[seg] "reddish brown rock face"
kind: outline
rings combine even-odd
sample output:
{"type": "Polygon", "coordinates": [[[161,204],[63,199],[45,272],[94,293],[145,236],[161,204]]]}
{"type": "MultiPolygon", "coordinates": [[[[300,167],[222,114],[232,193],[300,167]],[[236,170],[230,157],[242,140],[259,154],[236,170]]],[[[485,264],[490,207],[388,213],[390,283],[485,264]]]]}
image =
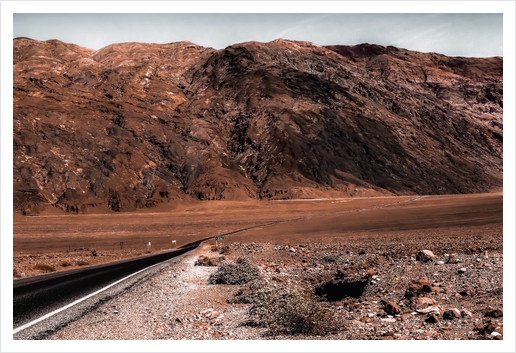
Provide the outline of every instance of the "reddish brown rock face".
{"type": "Polygon", "coordinates": [[[475,59],[455,58],[372,45],[321,47],[310,43],[279,40],[268,43],[244,42],[219,51],[185,42],[160,45],[135,43],[115,44],[96,51],[57,41],[40,42],[25,38],[14,39],[14,209],[32,215],[52,205],[68,212],[89,212],[93,209],[119,211],[138,209],[185,199],[276,199],[337,196],[344,197],[390,194],[434,194],[487,192],[502,187],[503,93],[502,58],[475,59]]]}

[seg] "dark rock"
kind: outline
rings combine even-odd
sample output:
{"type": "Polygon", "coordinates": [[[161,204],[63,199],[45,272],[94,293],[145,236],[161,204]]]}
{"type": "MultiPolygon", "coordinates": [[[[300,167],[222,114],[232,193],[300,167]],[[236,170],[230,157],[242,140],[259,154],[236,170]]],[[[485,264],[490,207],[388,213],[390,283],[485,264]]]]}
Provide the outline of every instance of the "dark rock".
{"type": "Polygon", "coordinates": [[[499,325],[496,321],[491,321],[487,323],[486,323],[484,327],[478,332],[483,335],[487,334],[491,334],[499,325]]]}
{"type": "Polygon", "coordinates": [[[397,315],[401,313],[401,309],[399,305],[398,305],[392,301],[389,300],[385,301],[382,300],[381,305],[382,303],[383,309],[388,315],[397,315]]]}
{"type": "Polygon", "coordinates": [[[315,288],[315,295],[322,297],[331,302],[341,300],[347,297],[359,298],[363,294],[368,283],[367,279],[355,281],[348,281],[340,279],[332,280],[333,281],[324,282],[315,288]]]}
{"type": "Polygon", "coordinates": [[[447,320],[453,320],[459,318],[461,318],[461,313],[458,309],[454,308],[452,309],[446,310],[443,314],[443,318],[447,320]]]}
{"type": "Polygon", "coordinates": [[[462,296],[472,296],[474,295],[474,291],[470,289],[466,289],[458,293],[462,296]]]}
{"type": "Polygon", "coordinates": [[[440,321],[437,315],[435,314],[429,314],[429,315],[425,320],[425,322],[430,323],[436,323],[440,321]]]}
{"type": "Polygon", "coordinates": [[[496,309],[488,311],[485,314],[486,317],[491,317],[495,318],[502,317],[503,315],[503,311],[499,309],[496,309]]]}

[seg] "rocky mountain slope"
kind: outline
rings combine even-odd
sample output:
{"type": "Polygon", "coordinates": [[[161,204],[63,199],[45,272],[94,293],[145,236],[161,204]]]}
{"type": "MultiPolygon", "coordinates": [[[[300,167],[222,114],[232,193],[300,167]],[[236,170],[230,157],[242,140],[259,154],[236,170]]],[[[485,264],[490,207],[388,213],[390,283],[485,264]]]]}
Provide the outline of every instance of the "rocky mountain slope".
{"type": "Polygon", "coordinates": [[[69,212],[124,211],[170,204],[186,199],[279,199],[336,196],[347,197],[387,194],[435,194],[487,192],[501,188],[503,168],[503,58],[463,58],[371,45],[321,47],[311,43],[277,40],[268,43],[248,42],[217,50],[201,47],[189,42],[165,44],[124,43],[114,44],[97,51],[54,40],[40,42],[26,38],[15,38],[14,43],[14,115],[14,207],[16,212],[34,214],[52,206],[69,212]]]}

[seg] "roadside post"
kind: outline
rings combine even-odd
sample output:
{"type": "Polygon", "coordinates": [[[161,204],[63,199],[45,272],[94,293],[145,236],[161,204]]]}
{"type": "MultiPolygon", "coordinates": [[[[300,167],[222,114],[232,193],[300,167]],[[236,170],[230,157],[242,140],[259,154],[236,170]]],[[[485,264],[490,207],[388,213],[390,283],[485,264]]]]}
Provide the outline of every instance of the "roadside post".
{"type": "Polygon", "coordinates": [[[221,236],[217,236],[215,237],[216,243],[217,248],[218,246],[218,241],[223,241],[224,239],[224,235],[219,235],[221,236]]]}

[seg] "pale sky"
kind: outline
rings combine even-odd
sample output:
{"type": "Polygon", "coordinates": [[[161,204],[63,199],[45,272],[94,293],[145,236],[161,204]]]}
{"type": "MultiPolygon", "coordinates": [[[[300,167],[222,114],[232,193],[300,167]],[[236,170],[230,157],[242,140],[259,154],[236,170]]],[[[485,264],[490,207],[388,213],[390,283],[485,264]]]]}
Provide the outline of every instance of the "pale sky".
{"type": "Polygon", "coordinates": [[[27,37],[38,40],[56,39],[97,50],[112,43],[129,42],[164,43],[183,41],[189,41],[199,45],[221,49],[236,43],[251,41],[267,42],[279,38],[307,41],[320,45],[353,45],[363,43],[390,45],[411,50],[426,52],[435,52],[451,56],[482,57],[503,56],[503,14],[446,14],[440,13],[388,14],[359,13],[355,14],[335,13],[322,14],[290,13],[224,13],[140,14],[136,13],[118,14],[61,13],[57,14],[43,13],[28,14],[13,13],[13,37],[27,37]]]}

